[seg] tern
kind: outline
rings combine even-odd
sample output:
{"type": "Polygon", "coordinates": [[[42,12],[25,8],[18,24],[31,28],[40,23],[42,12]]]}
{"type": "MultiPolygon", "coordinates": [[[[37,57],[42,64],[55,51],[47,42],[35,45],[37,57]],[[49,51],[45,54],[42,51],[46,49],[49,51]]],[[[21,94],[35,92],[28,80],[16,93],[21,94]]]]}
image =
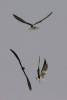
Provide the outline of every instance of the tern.
{"type": "Polygon", "coordinates": [[[48,65],[46,62],[46,59],[44,59],[44,63],[42,68],[40,72],[40,57],[39,55],[39,60],[37,72],[38,77],[35,79],[39,81],[40,84],[40,81],[43,77],[44,79],[45,74],[47,73],[48,65]]]}
{"type": "Polygon", "coordinates": [[[22,66],[20,59],[16,53],[17,52],[14,52],[11,48],[10,50],[15,56],[19,62],[20,65],[22,70],[23,70],[23,72],[27,80],[27,83],[30,90],[32,90],[31,84],[29,79],[25,72],[25,67],[22,66]]]}
{"type": "Polygon", "coordinates": [[[39,21],[33,24],[29,23],[30,22],[27,22],[21,18],[14,14],[13,15],[17,20],[21,22],[31,26],[31,28],[29,29],[34,30],[39,28],[35,26],[36,24],[40,23],[51,15],[53,12],[51,12],[51,13],[46,16],[46,17],[39,21]]]}

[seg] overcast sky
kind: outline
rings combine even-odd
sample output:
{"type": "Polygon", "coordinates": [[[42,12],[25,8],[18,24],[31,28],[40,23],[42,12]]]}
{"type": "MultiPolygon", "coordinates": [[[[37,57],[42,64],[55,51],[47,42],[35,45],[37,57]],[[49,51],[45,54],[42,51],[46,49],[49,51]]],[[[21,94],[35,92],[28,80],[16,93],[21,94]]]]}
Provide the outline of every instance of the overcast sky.
{"type": "Polygon", "coordinates": [[[67,100],[67,1],[65,0],[0,0],[0,100],[44,100],[67,100]],[[45,81],[42,80],[40,84],[35,78],[37,76],[37,72],[39,56],[41,61],[40,65],[41,69],[44,61],[44,58],[46,58],[48,65],[48,71],[44,79],[45,81]],[[34,30],[30,31],[29,28],[31,27],[27,25],[19,22],[13,16],[13,14],[15,14],[22,18],[26,21],[31,22],[29,23],[34,23],[45,17],[51,12],[53,12],[53,14],[51,16],[41,23],[37,25],[39,28],[38,30],[34,30]],[[29,89],[27,85],[26,79],[17,60],[10,50],[11,49],[13,49],[18,55],[21,60],[23,66],[25,67],[26,71],[27,74],[31,82],[32,86],[32,91],[29,91],[29,89]]]}

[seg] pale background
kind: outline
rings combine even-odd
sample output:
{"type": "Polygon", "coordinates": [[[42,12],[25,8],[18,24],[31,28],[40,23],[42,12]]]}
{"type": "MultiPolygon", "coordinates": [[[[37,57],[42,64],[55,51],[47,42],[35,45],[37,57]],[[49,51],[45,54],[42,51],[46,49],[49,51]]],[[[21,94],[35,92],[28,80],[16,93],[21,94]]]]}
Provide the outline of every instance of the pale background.
{"type": "Polygon", "coordinates": [[[0,0],[0,100],[37,100],[67,100],[67,0],[0,0]],[[48,70],[47,74],[44,79],[45,79],[45,82],[42,80],[40,84],[36,81],[35,77],[37,76],[37,71],[39,55],[41,58],[41,68],[45,57],[48,63],[48,70]],[[13,16],[13,14],[15,14],[27,21],[33,23],[43,18],[51,12],[53,12],[53,14],[51,16],[41,23],[37,25],[40,28],[37,30],[31,31],[29,30],[30,26],[23,24],[16,20],[13,16]],[[29,91],[27,84],[26,79],[23,73],[17,60],[10,50],[11,49],[12,49],[17,53],[20,58],[23,65],[26,69],[26,72],[31,82],[32,86],[32,91],[29,91]]]}

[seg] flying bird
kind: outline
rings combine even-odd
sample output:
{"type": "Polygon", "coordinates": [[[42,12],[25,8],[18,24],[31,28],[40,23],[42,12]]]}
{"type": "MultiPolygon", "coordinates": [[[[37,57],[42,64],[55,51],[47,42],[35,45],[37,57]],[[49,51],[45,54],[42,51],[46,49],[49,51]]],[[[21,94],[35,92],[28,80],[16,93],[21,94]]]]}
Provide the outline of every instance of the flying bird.
{"type": "Polygon", "coordinates": [[[40,71],[40,57],[39,55],[39,60],[37,72],[38,76],[36,79],[37,81],[38,79],[40,84],[40,81],[43,77],[44,79],[45,74],[47,73],[48,65],[46,61],[46,59],[44,59],[44,63],[42,69],[40,71]]]}
{"type": "Polygon", "coordinates": [[[25,67],[22,66],[20,59],[16,53],[11,49],[10,50],[15,56],[19,62],[20,65],[22,70],[23,70],[23,72],[27,80],[27,83],[30,90],[32,90],[32,87],[29,79],[25,72],[25,67]]]}
{"type": "Polygon", "coordinates": [[[21,22],[31,26],[30,30],[31,29],[34,30],[34,29],[38,29],[38,27],[34,26],[39,23],[40,23],[51,15],[53,12],[51,12],[51,13],[46,16],[46,17],[39,21],[33,24],[27,22],[21,18],[14,14],[13,15],[17,20],[21,22]]]}

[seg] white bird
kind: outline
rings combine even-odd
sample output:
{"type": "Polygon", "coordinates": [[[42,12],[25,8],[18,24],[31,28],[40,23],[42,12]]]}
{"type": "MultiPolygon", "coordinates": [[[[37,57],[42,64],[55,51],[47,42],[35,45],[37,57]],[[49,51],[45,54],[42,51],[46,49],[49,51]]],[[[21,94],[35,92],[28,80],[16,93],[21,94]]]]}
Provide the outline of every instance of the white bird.
{"type": "Polygon", "coordinates": [[[39,60],[37,72],[38,76],[38,77],[35,79],[39,81],[40,84],[40,80],[44,78],[45,74],[47,73],[48,65],[46,62],[46,59],[44,59],[44,63],[42,68],[40,72],[40,57],[39,55],[39,60]]]}
{"type": "Polygon", "coordinates": [[[22,70],[23,70],[23,72],[27,80],[28,86],[31,91],[32,89],[31,84],[28,77],[25,72],[25,67],[23,67],[19,58],[17,54],[11,49],[10,50],[15,56],[19,62],[20,65],[22,70]]]}
{"type": "Polygon", "coordinates": [[[35,26],[36,24],[40,23],[51,15],[53,12],[51,12],[51,13],[46,16],[46,17],[39,21],[33,24],[27,22],[21,18],[14,14],[13,15],[17,20],[21,22],[31,26],[30,30],[31,29],[34,29],[32,30],[37,29],[39,28],[35,26]]]}

